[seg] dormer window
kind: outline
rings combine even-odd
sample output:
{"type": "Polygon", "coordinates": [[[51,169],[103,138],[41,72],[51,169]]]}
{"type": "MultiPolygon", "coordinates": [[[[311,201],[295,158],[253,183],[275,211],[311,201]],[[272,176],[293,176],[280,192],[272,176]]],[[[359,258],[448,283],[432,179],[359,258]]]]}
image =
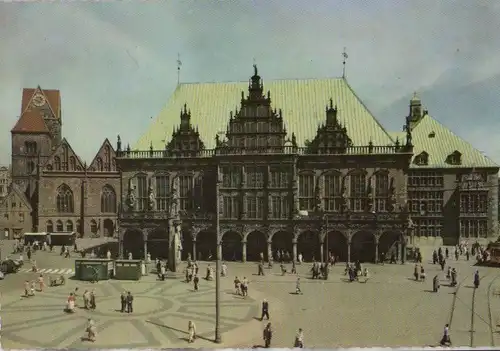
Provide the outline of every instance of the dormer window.
{"type": "Polygon", "coordinates": [[[428,136],[430,138],[434,138],[435,136],[435,132],[433,131],[431,131],[428,136]]]}
{"type": "Polygon", "coordinates": [[[427,153],[424,151],[415,157],[414,162],[416,165],[425,166],[423,165],[428,165],[428,153],[427,153]]]}
{"type": "Polygon", "coordinates": [[[461,158],[462,154],[458,151],[456,150],[448,156],[445,162],[451,165],[460,165],[461,163],[461,158]]]}

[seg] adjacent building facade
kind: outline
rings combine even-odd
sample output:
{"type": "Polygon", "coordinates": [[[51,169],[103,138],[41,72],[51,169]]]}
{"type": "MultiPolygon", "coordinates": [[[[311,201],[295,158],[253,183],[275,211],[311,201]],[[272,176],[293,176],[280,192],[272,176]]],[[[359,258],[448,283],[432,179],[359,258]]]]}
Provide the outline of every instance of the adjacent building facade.
{"type": "Polygon", "coordinates": [[[12,186],[7,197],[12,199],[2,207],[4,218],[9,220],[3,225],[4,230],[21,234],[28,231],[49,232],[75,231],[81,236],[112,236],[116,233],[117,210],[119,195],[119,174],[116,169],[115,154],[113,147],[106,139],[99,149],[93,161],[88,165],[82,162],[69,143],[62,135],[62,113],[60,93],[58,90],[44,90],[39,87],[35,89],[24,89],[21,104],[21,115],[11,132],[12,140],[12,186]],[[14,203],[30,210],[24,213],[24,223],[20,218],[21,213],[14,203]]]}
{"type": "Polygon", "coordinates": [[[0,166],[0,202],[8,193],[9,188],[11,181],[11,171],[10,166],[0,166]]]}

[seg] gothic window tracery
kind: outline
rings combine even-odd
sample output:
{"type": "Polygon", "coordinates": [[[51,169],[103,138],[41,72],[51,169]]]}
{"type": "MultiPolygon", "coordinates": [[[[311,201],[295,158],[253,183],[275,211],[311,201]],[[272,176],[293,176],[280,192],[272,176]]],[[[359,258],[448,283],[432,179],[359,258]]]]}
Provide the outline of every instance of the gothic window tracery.
{"type": "Polygon", "coordinates": [[[378,172],[375,176],[375,212],[385,212],[389,210],[387,205],[389,195],[390,197],[389,191],[390,192],[389,176],[387,172],[378,172]]]}
{"type": "Polygon", "coordinates": [[[73,193],[70,188],[65,184],[60,185],[57,190],[56,203],[57,211],[60,213],[73,213],[74,211],[74,202],[73,193]]]}
{"type": "Polygon", "coordinates": [[[360,212],[365,210],[365,206],[367,198],[367,192],[366,185],[367,187],[366,179],[366,175],[361,172],[357,172],[349,175],[350,183],[350,201],[351,199],[350,209],[354,212],[360,212]]]}
{"type": "Polygon", "coordinates": [[[117,212],[116,203],[116,193],[112,187],[108,185],[107,185],[103,187],[101,195],[101,212],[104,213],[115,213],[117,212]]]}
{"type": "Polygon", "coordinates": [[[341,173],[334,172],[323,175],[324,183],[324,207],[325,211],[331,211],[338,212],[341,210],[342,198],[342,178],[341,173]]]}

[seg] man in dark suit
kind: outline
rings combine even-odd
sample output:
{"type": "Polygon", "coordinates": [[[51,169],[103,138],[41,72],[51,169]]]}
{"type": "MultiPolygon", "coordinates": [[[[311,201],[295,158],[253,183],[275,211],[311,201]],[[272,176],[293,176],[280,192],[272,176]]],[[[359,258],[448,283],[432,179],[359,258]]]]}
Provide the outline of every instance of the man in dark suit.
{"type": "Polygon", "coordinates": [[[127,308],[127,313],[132,313],[133,311],[133,296],[130,291],[129,291],[126,298],[127,308]]]}
{"type": "Polygon", "coordinates": [[[264,299],[262,303],[262,308],[261,321],[266,317],[268,321],[270,319],[269,314],[269,305],[266,299],[264,299]]]}

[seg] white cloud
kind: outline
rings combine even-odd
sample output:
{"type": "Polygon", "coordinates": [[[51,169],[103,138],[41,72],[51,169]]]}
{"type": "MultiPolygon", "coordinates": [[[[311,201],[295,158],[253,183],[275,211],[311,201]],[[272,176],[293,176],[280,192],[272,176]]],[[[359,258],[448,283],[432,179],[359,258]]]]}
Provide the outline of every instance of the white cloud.
{"type": "MultiPolygon", "coordinates": [[[[363,1],[337,2],[317,0],[314,7],[300,0],[290,0],[285,7],[282,1],[181,2],[173,1],[158,3],[144,3],[30,4],[0,4],[0,128],[5,135],[0,140],[0,162],[8,163],[10,151],[10,131],[20,110],[21,88],[38,86],[61,90],[65,136],[84,159],[90,161],[104,138],[108,137],[113,143],[119,132],[125,142],[133,143],[150,124],[150,117],[158,113],[175,87],[177,52],[181,53],[183,81],[223,81],[248,79],[254,57],[265,79],[340,76],[342,69],[341,49],[346,46],[349,54],[347,72],[350,83],[369,104],[372,110],[379,110],[416,90],[427,89],[439,83],[447,90],[447,84],[458,84],[442,78],[457,68],[465,84],[486,79],[500,72],[496,59],[500,54],[500,37],[495,35],[500,25],[500,5],[495,2],[473,2],[465,0],[449,3],[436,0],[423,2],[363,1]]],[[[477,144],[487,153],[500,159],[500,148],[493,142],[487,145],[477,144]]],[[[400,124],[387,127],[399,128],[400,124]]]]}

